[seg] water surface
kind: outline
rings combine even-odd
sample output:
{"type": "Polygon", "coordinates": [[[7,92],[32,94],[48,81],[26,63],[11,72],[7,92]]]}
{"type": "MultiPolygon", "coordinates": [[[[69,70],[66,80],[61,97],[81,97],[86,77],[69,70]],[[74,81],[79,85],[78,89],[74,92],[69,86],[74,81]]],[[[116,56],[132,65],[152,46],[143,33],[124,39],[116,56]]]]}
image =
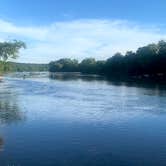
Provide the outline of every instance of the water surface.
{"type": "Polygon", "coordinates": [[[89,165],[92,166],[119,166],[166,165],[166,89],[157,85],[141,85],[118,83],[114,83],[99,79],[91,79],[86,77],[75,79],[68,79],[61,77],[54,80],[48,78],[48,74],[42,73],[40,75],[31,73],[24,80],[21,74],[10,75],[6,76],[0,84],[0,165],[5,166],[81,166],[89,165]]]}

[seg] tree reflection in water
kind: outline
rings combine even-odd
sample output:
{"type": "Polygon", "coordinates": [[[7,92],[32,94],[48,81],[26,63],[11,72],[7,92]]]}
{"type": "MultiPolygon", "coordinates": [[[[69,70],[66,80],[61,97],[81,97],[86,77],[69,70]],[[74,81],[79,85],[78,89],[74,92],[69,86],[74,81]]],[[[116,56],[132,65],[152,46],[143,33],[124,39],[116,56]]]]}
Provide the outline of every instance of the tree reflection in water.
{"type": "Polygon", "coordinates": [[[24,113],[19,109],[17,92],[13,90],[10,86],[3,83],[2,82],[0,89],[0,124],[7,124],[16,123],[25,119],[24,113]]]}
{"type": "MultiPolygon", "coordinates": [[[[2,82],[0,82],[0,125],[4,124],[7,125],[15,123],[21,122],[26,119],[25,118],[24,114],[20,109],[18,103],[18,94],[16,90],[12,87],[10,87],[8,83],[5,81],[2,82]]],[[[4,149],[4,140],[0,133],[0,151],[1,153],[4,149]]]]}
{"type": "Polygon", "coordinates": [[[17,122],[23,120],[23,115],[20,111],[18,105],[12,101],[8,100],[1,100],[0,103],[0,123],[11,124],[9,123],[17,122]]]}
{"type": "Polygon", "coordinates": [[[4,142],[2,138],[0,136],[0,152],[3,151],[4,142]]]}

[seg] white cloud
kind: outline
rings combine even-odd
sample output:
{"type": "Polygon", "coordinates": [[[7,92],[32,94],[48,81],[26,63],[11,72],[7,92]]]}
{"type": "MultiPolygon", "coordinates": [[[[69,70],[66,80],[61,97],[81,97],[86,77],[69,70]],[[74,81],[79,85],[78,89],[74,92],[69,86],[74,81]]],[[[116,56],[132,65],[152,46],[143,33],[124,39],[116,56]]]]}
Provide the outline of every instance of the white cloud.
{"type": "Polygon", "coordinates": [[[105,59],[111,56],[116,52],[121,52],[123,53],[128,50],[135,50],[139,47],[152,42],[156,42],[162,39],[166,39],[166,34],[161,32],[160,28],[146,27],[140,26],[126,21],[116,20],[84,19],[85,20],[77,20],[52,23],[51,25],[43,26],[36,26],[32,27],[18,26],[13,23],[2,20],[0,20],[0,39],[6,39],[8,36],[14,38],[20,39],[26,41],[28,46],[27,50],[21,52],[21,55],[18,61],[25,62],[44,63],[61,58],[67,57],[72,58],[76,58],[80,60],[87,57],[94,57],[97,59],[105,59]]]}

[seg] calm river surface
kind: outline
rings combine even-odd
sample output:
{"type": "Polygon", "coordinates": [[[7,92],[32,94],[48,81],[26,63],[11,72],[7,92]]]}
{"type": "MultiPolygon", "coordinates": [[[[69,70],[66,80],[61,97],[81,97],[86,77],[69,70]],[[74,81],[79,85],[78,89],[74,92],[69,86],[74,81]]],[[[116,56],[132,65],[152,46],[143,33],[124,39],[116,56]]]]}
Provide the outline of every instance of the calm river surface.
{"type": "Polygon", "coordinates": [[[113,83],[98,79],[83,79],[80,77],[77,79],[68,79],[60,78],[53,80],[49,79],[44,73],[39,75],[37,74],[24,79],[18,74],[6,76],[0,84],[0,166],[145,166],[166,166],[166,88],[155,85],[136,85],[113,83]]]}

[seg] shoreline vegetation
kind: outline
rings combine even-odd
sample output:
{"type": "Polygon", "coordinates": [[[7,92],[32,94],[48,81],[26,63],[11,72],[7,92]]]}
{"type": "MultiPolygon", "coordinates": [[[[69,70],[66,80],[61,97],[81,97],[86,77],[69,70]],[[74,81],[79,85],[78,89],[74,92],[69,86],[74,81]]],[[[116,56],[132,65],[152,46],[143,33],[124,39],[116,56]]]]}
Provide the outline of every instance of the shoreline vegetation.
{"type": "Polygon", "coordinates": [[[65,73],[74,72],[78,72],[84,74],[94,74],[104,76],[110,79],[119,80],[152,80],[156,81],[165,82],[166,80],[166,43],[163,39],[156,44],[150,44],[143,47],[138,48],[135,52],[129,51],[124,55],[120,53],[117,53],[111,57],[106,60],[96,60],[93,58],[87,58],[79,62],[75,59],[72,59],[66,58],[55,61],[50,62],[49,65],[49,71],[53,77],[53,72],[67,72],[65,73]]]}
{"type": "Polygon", "coordinates": [[[11,40],[13,41],[8,41],[0,42],[0,76],[4,74],[4,73],[13,72],[33,71],[48,71],[48,64],[34,64],[22,63],[18,63],[10,62],[9,60],[18,58],[20,50],[22,49],[26,49],[26,45],[23,41],[15,40],[11,40]]]}
{"type": "Polygon", "coordinates": [[[166,41],[162,40],[155,44],[150,44],[143,47],[138,48],[135,52],[129,51],[124,55],[120,53],[117,53],[111,57],[106,60],[96,60],[93,58],[89,58],[83,59],[80,63],[78,60],[74,59],[65,58],[50,62],[49,64],[35,64],[8,62],[8,58],[16,58],[20,48],[26,48],[25,43],[15,40],[12,42],[6,42],[0,43],[0,53],[1,57],[0,62],[0,77],[4,73],[13,72],[17,72],[50,71],[50,78],[60,77],[57,73],[65,74],[65,78],[68,75],[74,78],[80,74],[97,76],[101,76],[109,80],[122,81],[139,81],[144,80],[149,81],[166,82],[166,41]],[[7,51],[12,49],[13,49],[12,53],[7,51]]]}
{"type": "Polygon", "coordinates": [[[4,74],[3,73],[8,71],[9,69],[9,65],[10,67],[8,60],[11,59],[16,59],[19,55],[20,49],[24,49],[26,48],[26,44],[22,41],[16,40],[11,40],[13,41],[8,41],[0,42],[0,75],[4,74]]]}
{"type": "Polygon", "coordinates": [[[1,60],[0,62],[0,73],[16,72],[31,72],[40,71],[38,72],[42,71],[40,72],[44,71],[48,71],[48,64],[43,64],[27,63],[21,63],[11,62],[7,62],[4,64],[1,60]]]}

